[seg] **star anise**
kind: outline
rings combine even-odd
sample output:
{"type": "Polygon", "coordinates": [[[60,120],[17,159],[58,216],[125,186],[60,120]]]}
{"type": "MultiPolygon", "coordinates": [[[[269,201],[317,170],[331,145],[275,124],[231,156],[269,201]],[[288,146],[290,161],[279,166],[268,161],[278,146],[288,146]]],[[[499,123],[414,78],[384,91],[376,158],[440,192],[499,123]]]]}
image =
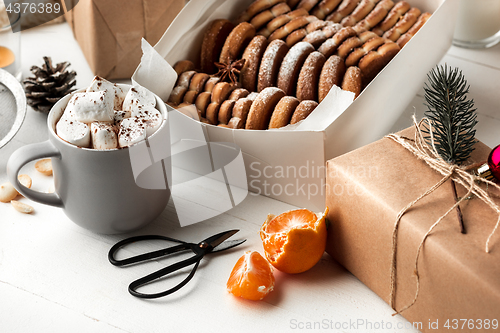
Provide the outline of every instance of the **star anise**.
{"type": "Polygon", "coordinates": [[[223,80],[229,79],[231,83],[236,84],[238,81],[238,76],[245,63],[245,59],[242,59],[235,61],[228,63],[230,64],[215,62],[215,65],[219,70],[215,75],[220,77],[220,81],[225,81],[223,80]]]}

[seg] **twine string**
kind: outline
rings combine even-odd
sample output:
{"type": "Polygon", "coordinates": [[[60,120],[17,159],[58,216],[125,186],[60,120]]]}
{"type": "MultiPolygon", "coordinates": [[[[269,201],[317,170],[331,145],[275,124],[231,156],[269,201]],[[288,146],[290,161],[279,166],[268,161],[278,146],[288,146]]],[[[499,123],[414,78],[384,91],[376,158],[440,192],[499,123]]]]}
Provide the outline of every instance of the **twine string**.
{"type": "Polygon", "coordinates": [[[402,209],[397,216],[392,235],[392,258],[390,272],[391,277],[390,300],[390,305],[392,309],[396,311],[393,315],[399,314],[414,305],[417,300],[420,289],[420,284],[418,260],[425,241],[431,233],[445,218],[452,211],[471,195],[474,195],[486,204],[498,214],[498,218],[495,227],[488,237],[485,244],[485,252],[489,254],[490,248],[490,242],[500,225],[500,208],[492,199],[489,194],[478,185],[484,183],[497,189],[500,190],[500,186],[491,181],[473,174],[469,173],[470,167],[460,167],[456,165],[450,164],[442,159],[439,155],[435,146],[432,125],[429,119],[423,118],[419,123],[413,115],[413,122],[415,129],[415,135],[414,144],[409,143],[407,139],[396,134],[391,134],[386,136],[396,142],[412,153],[418,159],[423,161],[434,170],[444,176],[441,180],[402,209]],[[405,213],[421,200],[435,191],[443,184],[450,179],[468,189],[467,195],[463,196],[444,214],[432,225],[423,237],[418,247],[414,267],[414,273],[416,277],[416,292],[413,301],[398,311],[395,307],[396,288],[397,276],[397,236],[401,220],[405,213]],[[424,121],[427,122],[430,136],[430,146],[426,143],[423,131],[421,129],[421,125],[424,121]]]}
{"type": "Polygon", "coordinates": [[[395,225],[393,229],[392,240],[392,254],[391,277],[391,285],[390,304],[391,308],[395,309],[394,302],[395,304],[396,285],[397,273],[396,269],[397,253],[397,234],[400,222],[403,215],[413,206],[419,201],[435,190],[439,187],[451,177],[451,174],[450,174],[442,179],[436,184],[415,200],[402,209],[399,213],[397,217],[395,225]]]}

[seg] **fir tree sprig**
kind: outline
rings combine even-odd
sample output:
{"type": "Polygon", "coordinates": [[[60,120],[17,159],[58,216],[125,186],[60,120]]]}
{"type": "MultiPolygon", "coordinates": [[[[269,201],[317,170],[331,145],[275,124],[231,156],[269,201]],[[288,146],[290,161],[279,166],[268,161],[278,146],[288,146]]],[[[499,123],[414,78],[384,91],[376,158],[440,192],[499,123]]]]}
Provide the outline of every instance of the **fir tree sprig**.
{"type": "MultiPolygon", "coordinates": [[[[429,109],[425,112],[425,116],[430,119],[433,128],[434,144],[440,156],[449,163],[460,164],[467,160],[474,149],[473,147],[476,142],[475,137],[475,131],[474,127],[477,123],[477,115],[474,108],[474,103],[473,99],[466,99],[469,92],[469,87],[462,71],[457,68],[453,69],[447,65],[444,66],[438,66],[428,74],[428,78],[429,84],[426,83],[424,88],[426,105],[429,109]]],[[[427,127],[426,131],[429,135],[429,130],[427,127]]]]}
{"type": "MultiPolygon", "coordinates": [[[[474,144],[476,143],[474,126],[477,124],[477,116],[473,100],[466,97],[469,92],[469,86],[461,70],[457,68],[453,68],[446,66],[436,66],[428,75],[429,84],[426,83],[424,87],[426,105],[428,109],[425,113],[425,116],[430,119],[434,141],[432,142],[441,158],[451,164],[460,164],[466,161],[474,149],[474,144]]],[[[465,233],[462,214],[459,205],[456,210],[461,232],[465,233]]],[[[458,200],[457,191],[453,179],[451,182],[453,195],[456,203],[458,200]]],[[[430,145],[430,129],[427,125],[424,131],[429,135],[426,139],[430,145]]]]}

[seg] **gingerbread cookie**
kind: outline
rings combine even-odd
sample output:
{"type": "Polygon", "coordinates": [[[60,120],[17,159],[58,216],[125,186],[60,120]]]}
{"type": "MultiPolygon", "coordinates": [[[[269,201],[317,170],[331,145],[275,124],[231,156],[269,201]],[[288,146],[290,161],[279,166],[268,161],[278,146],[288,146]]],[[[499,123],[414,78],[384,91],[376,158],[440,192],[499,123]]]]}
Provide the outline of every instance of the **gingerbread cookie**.
{"type": "Polygon", "coordinates": [[[346,40],[338,47],[337,51],[337,55],[344,59],[356,48],[361,46],[367,41],[372,38],[377,37],[378,37],[376,34],[370,31],[366,31],[357,36],[349,38],[346,40]]]}
{"type": "Polygon", "coordinates": [[[362,82],[361,71],[358,67],[354,66],[352,66],[347,68],[346,72],[343,79],[341,88],[344,90],[353,92],[355,94],[355,98],[357,98],[361,91],[362,87],[362,82]]]}
{"type": "Polygon", "coordinates": [[[391,0],[381,0],[375,7],[366,17],[355,25],[354,29],[358,34],[371,29],[384,19],[388,13],[392,8],[394,6],[394,2],[391,0]]]}
{"type": "Polygon", "coordinates": [[[195,104],[195,105],[198,111],[200,111],[201,116],[204,117],[206,116],[206,110],[211,101],[211,93],[209,92],[203,92],[199,94],[198,95],[196,99],[195,104]]]}
{"type": "Polygon", "coordinates": [[[325,19],[336,7],[340,4],[341,0],[322,0],[318,5],[312,12],[312,14],[319,18],[321,20],[325,19]]]}
{"type": "Polygon", "coordinates": [[[276,128],[280,128],[285,126],[289,124],[293,114],[297,106],[299,105],[300,101],[296,98],[292,96],[284,96],[278,103],[274,109],[271,118],[268,129],[276,128]]]}
{"type": "Polygon", "coordinates": [[[182,86],[176,86],[172,91],[167,102],[169,104],[175,106],[180,104],[181,103],[182,103],[184,96],[188,90],[186,87],[182,86]]]}
{"type": "Polygon", "coordinates": [[[318,4],[319,0],[301,0],[297,6],[297,8],[303,8],[309,12],[312,9],[318,4]]]}
{"type": "Polygon", "coordinates": [[[233,90],[230,95],[228,99],[231,100],[235,100],[235,101],[245,97],[249,95],[249,91],[243,88],[238,88],[234,90],[233,90]]]}
{"type": "Polygon", "coordinates": [[[412,27],[416,22],[421,13],[419,9],[414,7],[410,9],[396,25],[384,33],[383,37],[395,42],[398,38],[412,27]]]}
{"type": "Polygon", "coordinates": [[[282,3],[277,4],[273,7],[256,15],[250,22],[255,28],[257,30],[269,23],[270,21],[279,16],[291,11],[290,7],[286,3],[282,2],[282,3]]]}
{"type": "Polygon", "coordinates": [[[346,70],[344,61],[339,56],[333,55],[328,58],[323,67],[320,76],[318,88],[318,99],[320,103],[327,95],[333,85],[340,86],[344,75],[346,70]]]}
{"type": "Polygon", "coordinates": [[[287,3],[290,7],[290,8],[294,9],[296,8],[298,4],[301,0],[288,0],[286,1],[287,3]]]}
{"type": "Polygon", "coordinates": [[[258,76],[258,82],[257,89],[258,93],[267,87],[276,86],[276,82],[280,66],[285,56],[289,50],[289,48],[284,41],[280,40],[275,40],[270,43],[266,49],[262,58],[258,76]]]}
{"type": "Polygon", "coordinates": [[[213,103],[222,104],[224,100],[228,99],[227,98],[230,94],[235,88],[235,86],[227,82],[220,82],[215,85],[215,86],[212,92],[211,98],[211,102],[213,103]]]}
{"type": "Polygon", "coordinates": [[[218,115],[220,107],[220,104],[215,102],[213,102],[209,104],[206,110],[206,118],[210,123],[210,124],[214,125],[218,124],[218,115]]]}
{"type": "Polygon", "coordinates": [[[329,21],[317,20],[316,21],[309,23],[305,28],[306,31],[308,35],[309,34],[313,32],[324,28],[324,27],[333,23],[329,21]]]}
{"type": "Polygon", "coordinates": [[[284,58],[279,71],[277,81],[277,87],[284,91],[286,95],[294,95],[295,93],[296,86],[299,73],[306,59],[315,49],[311,44],[304,42],[299,42],[291,48],[284,58]]]}
{"type": "Polygon", "coordinates": [[[242,22],[233,29],[225,41],[221,51],[219,61],[220,63],[229,64],[239,58],[241,54],[252,39],[255,35],[255,29],[250,23],[246,22],[242,22]]]}
{"type": "Polygon", "coordinates": [[[296,30],[297,30],[306,26],[310,23],[314,21],[319,20],[314,16],[311,15],[307,16],[302,16],[295,18],[283,26],[272,33],[269,38],[269,42],[277,39],[286,39],[287,36],[296,30]]]}
{"type": "Polygon", "coordinates": [[[398,53],[400,49],[399,45],[389,40],[385,40],[387,41],[376,50],[371,51],[359,60],[358,66],[361,70],[362,75],[363,85],[364,86],[368,85],[371,81],[394,56],[398,53]]]}
{"type": "Polygon", "coordinates": [[[208,74],[204,73],[197,73],[192,76],[189,87],[189,90],[192,90],[198,92],[198,93],[203,91],[206,83],[209,79],[210,77],[208,74]]]}
{"type": "Polygon", "coordinates": [[[310,15],[305,9],[297,9],[293,11],[279,16],[275,18],[268,23],[265,28],[259,30],[258,34],[264,35],[268,39],[272,33],[283,26],[288,23],[292,20],[298,17],[310,15]]]}
{"type": "Polygon", "coordinates": [[[327,59],[319,52],[315,51],[310,54],[309,55],[303,65],[298,78],[296,95],[299,100],[318,100],[318,90],[319,78],[323,67],[327,59]]]}
{"type": "Polygon", "coordinates": [[[314,110],[318,105],[317,101],[305,100],[300,102],[300,103],[296,108],[293,114],[291,119],[290,124],[294,124],[297,123],[302,120],[306,119],[314,110]]]}
{"type": "Polygon", "coordinates": [[[303,29],[296,30],[287,36],[286,41],[287,46],[291,47],[302,40],[307,36],[307,32],[305,28],[301,28],[303,29]]]}
{"type": "Polygon", "coordinates": [[[246,123],[245,128],[252,130],[263,130],[267,129],[269,124],[272,113],[279,100],[285,96],[285,94],[281,89],[274,87],[268,87],[261,91],[251,106],[246,123]]]}
{"type": "Polygon", "coordinates": [[[329,24],[322,29],[323,32],[327,38],[331,38],[343,28],[340,24],[327,21],[331,23],[329,24]]]}
{"type": "Polygon", "coordinates": [[[193,70],[191,71],[187,71],[182,73],[178,78],[176,85],[177,86],[186,87],[184,88],[189,89],[191,79],[197,72],[193,70]]]}
{"type": "Polygon", "coordinates": [[[245,127],[244,123],[242,119],[237,117],[232,117],[228,123],[228,127],[234,129],[244,129],[245,127]]]}
{"type": "Polygon", "coordinates": [[[394,6],[389,12],[382,22],[371,30],[381,37],[384,33],[386,31],[393,27],[399,20],[411,7],[406,1],[400,1],[394,5],[394,6]]]}
{"type": "Polygon", "coordinates": [[[232,113],[232,118],[237,118],[241,120],[243,128],[245,127],[249,112],[250,112],[251,106],[253,104],[253,100],[247,98],[243,98],[241,99],[236,101],[233,108],[232,113]]]}
{"type": "Polygon", "coordinates": [[[251,92],[248,96],[244,97],[252,101],[254,101],[257,97],[259,93],[260,92],[251,92]]]}
{"type": "Polygon", "coordinates": [[[208,92],[212,92],[212,91],[214,87],[220,80],[220,78],[215,76],[211,77],[210,77],[205,84],[204,89],[204,91],[208,92]]]}
{"type": "Polygon", "coordinates": [[[337,49],[337,55],[341,57],[343,59],[345,59],[353,49],[362,45],[362,41],[356,36],[349,38],[342,43],[337,49]]]}
{"type": "Polygon", "coordinates": [[[322,53],[327,59],[336,52],[338,47],[347,39],[357,35],[352,27],[345,27],[340,29],[337,33],[323,43],[317,50],[322,53]]]}
{"type": "Polygon", "coordinates": [[[371,51],[376,49],[380,46],[385,43],[385,39],[381,37],[377,36],[375,37],[370,39],[364,43],[361,47],[357,48],[349,54],[345,61],[347,67],[352,66],[356,66],[361,58],[371,51]]]}
{"type": "Polygon", "coordinates": [[[228,124],[228,123],[232,116],[232,112],[235,104],[237,102],[234,100],[225,100],[221,105],[219,109],[218,116],[218,122],[221,124],[228,124]]]}
{"type": "Polygon", "coordinates": [[[210,74],[217,72],[217,70],[214,63],[218,61],[225,41],[234,27],[234,24],[227,20],[223,19],[219,19],[213,21],[206,31],[203,38],[201,49],[201,71],[210,74]]]}
{"type": "Polygon", "coordinates": [[[284,2],[286,1],[284,0],[256,0],[237,18],[236,23],[238,24],[244,22],[249,22],[254,16],[263,11],[274,6],[279,3],[284,2]]]}
{"type": "Polygon", "coordinates": [[[189,71],[191,71],[195,69],[195,66],[193,62],[188,60],[181,60],[176,63],[173,68],[176,72],[178,77],[179,76],[184,72],[189,71]]]}
{"type": "Polygon", "coordinates": [[[344,26],[353,26],[360,21],[366,17],[374,8],[377,2],[381,1],[379,0],[361,0],[357,6],[351,14],[343,19],[340,23],[344,26]]]}
{"type": "Polygon", "coordinates": [[[429,13],[423,13],[419,18],[415,24],[404,34],[397,40],[397,44],[402,48],[418,31],[425,23],[431,16],[431,14],[429,13]]]}
{"type": "Polygon", "coordinates": [[[311,44],[315,48],[317,48],[323,44],[328,38],[325,33],[321,30],[318,30],[308,34],[302,40],[303,42],[307,42],[311,44]]]}
{"type": "Polygon", "coordinates": [[[351,14],[358,4],[359,0],[343,0],[335,11],[326,17],[326,20],[335,22],[336,23],[340,23],[344,17],[349,16],[347,15],[351,14]]]}
{"type": "Polygon", "coordinates": [[[260,66],[260,63],[264,53],[268,45],[267,38],[260,35],[256,35],[252,40],[245,50],[243,54],[242,58],[245,59],[245,63],[240,73],[240,80],[242,87],[250,91],[255,91],[257,86],[257,77],[260,66]]]}
{"type": "Polygon", "coordinates": [[[183,100],[184,103],[190,104],[194,104],[198,94],[198,92],[194,90],[188,90],[185,94],[183,100]]]}

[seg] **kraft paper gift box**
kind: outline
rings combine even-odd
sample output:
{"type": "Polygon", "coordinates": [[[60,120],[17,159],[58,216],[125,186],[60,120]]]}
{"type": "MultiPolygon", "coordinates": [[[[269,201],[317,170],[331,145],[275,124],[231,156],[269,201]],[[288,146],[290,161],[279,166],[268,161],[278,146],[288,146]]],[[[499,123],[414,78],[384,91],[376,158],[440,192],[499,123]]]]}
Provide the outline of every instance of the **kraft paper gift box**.
{"type": "MultiPolygon", "coordinates": [[[[408,150],[389,138],[384,138],[376,142],[329,161],[327,165],[327,195],[326,204],[330,210],[327,218],[330,222],[328,233],[327,252],[389,304],[391,291],[392,237],[397,215],[405,207],[441,180],[443,176],[430,168],[424,161],[419,160],[408,150]]],[[[472,330],[468,327],[474,320],[475,330],[486,320],[490,322],[490,330],[493,320],[500,321],[500,233],[493,234],[490,244],[490,253],[485,253],[485,243],[494,228],[499,215],[481,200],[476,197],[461,203],[466,234],[460,234],[456,211],[451,211],[429,235],[422,246],[418,263],[418,272],[420,279],[420,289],[416,302],[401,314],[411,322],[421,322],[423,331],[437,331],[429,327],[438,325],[439,331],[447,331],[446,324],[452,327],[457,323],[460,331],[472,330]],[[461,319],[468,319],[463,329],[461,319]]],[[[400,310],[413,302],[416,291],[415,261],[419,245],[429,228],[455,204],[449,180],[409,209],[402,217],[397,233],[397,240],[395,309],[400,310]]],[[[478,141],[468,163],[486,161],[491,149],[478,141]]],[[[403,131],[402,135],[413,139],[415,130],[411,128],[403,131]]],[[[457,184],[458,197],[466,195],[467,191],[457,184]]]]}
{"type": "MultiPolygon", "coordinates": [[[[324,206],[325,165],[327,160],[379,139],[389,131],[422,86],[428,71],[437,64],[451,45],[458,6],[458,0],[406,0],[413,6],[417,7],[423,12],[432,12],[432,16],[412,39],[363,91],[353,103],[353,95],[337,89],[331,89],[330,93],[307,119],[294,128],[287,127],[282,129],[261,131],[237,130],[202,124],[206,138],[213,142],[228,142],[240,147],[244,158],[249,191],[271,197],[298,206],[322,212],[324,206]],[[297,176],[302,169],[305,177],[297,176]]],[[[176,74],[171,67],[178,61],[186,59],[199,63],[200,49],[205,30],[214,19],[234,19],[254,0],[191,0],[172,23],[159,42],[153,48],[145,42],[143,47],[144,53],[141,63],[132,77],[133,81],[146,87],[167,101],[176,80],[176,74]]],[[[194,120],[184,116],[186,124],[170,124],[174,127],[188,127],[194,120]]],[[[172,145],[182,143],[186,138],[172,136],[172,145]]],[[[188,171],[203,173],[194,167],[188,171]]]]}
{"type": "Polygon", "coordinates": [[[109,79],[129,79],[140,62],[142,52],[140,44],[142,38],[153,44],[157,42],[185,4],[185,0],[129,0],[125,1],[119,0],[80,0],[74,5],[75,0],[62,0],[63,8],[71,8],[66,6],[65,1],[69,3],[73,2],[74,6],[70,11],[65,10],[65,17],[73,32],[94,74],[109,79]]]}

